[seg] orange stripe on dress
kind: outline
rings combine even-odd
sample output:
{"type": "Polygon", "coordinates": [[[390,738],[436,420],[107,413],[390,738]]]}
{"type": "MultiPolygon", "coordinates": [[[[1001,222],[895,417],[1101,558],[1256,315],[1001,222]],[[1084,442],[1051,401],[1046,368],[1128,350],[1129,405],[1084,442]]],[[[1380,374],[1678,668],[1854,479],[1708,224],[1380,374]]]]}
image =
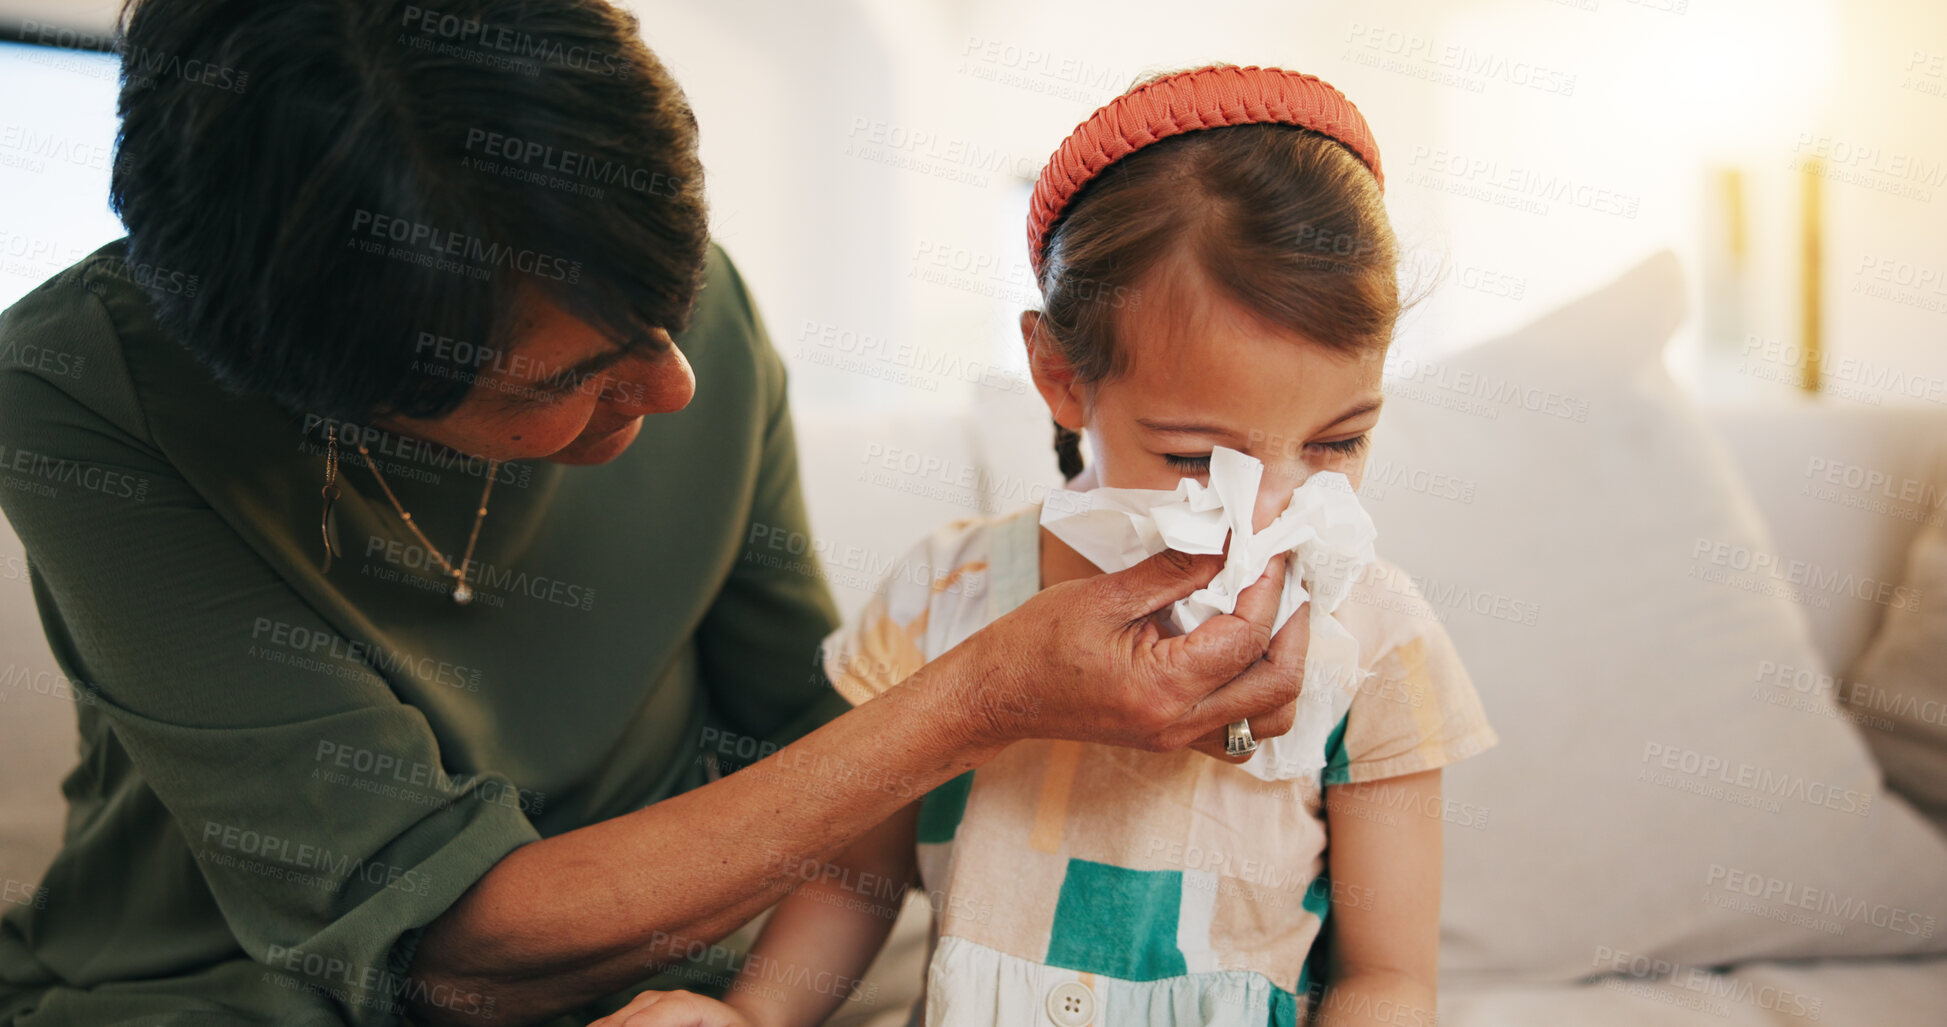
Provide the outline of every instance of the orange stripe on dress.
{"type": "Polygon", "coordinates": [[[1059,852],[1068,817],[1068,808],[1083,744],[1072,740],[1057,740],[1050,743],[1047,762],[1029,841],[1032,848],[1038,851],[1054,854],[1059,852]]]}
{"type": "Polygon", "coordinates": [[[924,634],[925,611],[910,625],[902,625],[882,611],[868,609],[863,622],[848,645],[827,662],[827,671],[842,694],[855,703],[863,701],[845,689],[862,690],[867,698],[881,694],[921,668],[926,662],[919,640],[924,634]]]}
{"type": "Polygon", "coordinates": [[[1447,734],[1443,722],[1449,713],[1444,693],[1436,688],[1428,663],[1424,636],[1419,636],[1399,647],[1399,655],[1403,666],[1407,696],[1419,694],[1428,695],[1431,700],[1419,705],[1409,705],[1408,709],[1414,721],[1416,737],[1433,740],[1436,752],[1430,755],[1444,765],[1447,761],[1445,745],[1447,734]]]}
{"type": "Polygon", "coordinates": [[[964,575],[987,570],[989,566],[989,562],[985,560],[977,560],[955,567],[946,574],[933,580],[930,587],[932,593],[937,594],[947,591],[964,575]]]}

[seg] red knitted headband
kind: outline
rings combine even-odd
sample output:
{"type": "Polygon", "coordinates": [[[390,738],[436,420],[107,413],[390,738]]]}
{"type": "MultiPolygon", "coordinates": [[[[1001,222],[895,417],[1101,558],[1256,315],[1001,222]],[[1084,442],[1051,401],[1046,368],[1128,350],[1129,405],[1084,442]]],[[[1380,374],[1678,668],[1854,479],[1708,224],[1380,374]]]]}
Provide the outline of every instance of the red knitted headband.
{"type": "Polygon", "coordinates": [[[1185,132],[1245,124],[1270,123],[1297,125],[1325,134],[1349,146],[1371,170],[1383,191],[1384,182],[1377,146],[1361,113],[1337,89],[1315,76],[1273,68],[1225,66],[1183,72],[1148,83],[1100,107],[1063,142],[1043,170],[1033,192],[1028,227],[1031,264],[1037,279],[1041,273],[1044,246],[1051,228],[1080,189],[1105,167],[1143,146],[1185,132]]]}

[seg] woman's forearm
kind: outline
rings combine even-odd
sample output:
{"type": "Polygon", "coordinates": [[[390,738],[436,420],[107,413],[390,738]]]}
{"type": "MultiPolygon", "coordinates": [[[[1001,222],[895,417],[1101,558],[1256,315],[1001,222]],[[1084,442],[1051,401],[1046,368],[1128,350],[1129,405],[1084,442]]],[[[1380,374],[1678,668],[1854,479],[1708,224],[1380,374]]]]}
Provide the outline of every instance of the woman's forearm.
{"type": "MultiPolygon", "coordinates": [[[[1006,744],[984,723],[972,698],[996,683],[978,680],[978,663],[947,654],[908,680],[754,764],[710,784],[626,815],[524,846],[508,855],[425,930],[410,972],[429,995],[441,984],[493,997],[494,1024],[518,1023],[551,1016],[643,980],[697,945],[711,945],[774,903],[789,889],[804,861],[828,858],[932,788],[985,761],[1006,744]]],[[[415,1014],[427,1022],[466,1022],[466,1016],[430,1003],[415,1014]]]]}

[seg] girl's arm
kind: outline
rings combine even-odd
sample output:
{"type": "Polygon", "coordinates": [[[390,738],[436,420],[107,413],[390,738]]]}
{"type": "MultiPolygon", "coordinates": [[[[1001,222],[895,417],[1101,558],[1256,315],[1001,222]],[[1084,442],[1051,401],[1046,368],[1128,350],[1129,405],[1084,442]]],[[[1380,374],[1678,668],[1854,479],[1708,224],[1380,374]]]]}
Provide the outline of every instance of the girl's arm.
{"type": "Polygon", "coordinates": [[[791,877],[803,882],[776,907],[752,948],[750,957],[727,993],[725,1002],[745,1016],[753,1027],[815,1027],[845,1001],[882,946],[901,907],[907,888],[916,881],[915,831],[920,801],[913,801],[864,834],[829,863],[808,861],[790,870],[791,877]]]}
{"type": "Polygon", "coordinates": [[[1310,1023],[1324,1027],[1385,1024],[1389,1027],[1418,1027],[1437,1023],[1437,961],[1442,861],[1441,770],[1437,769],[1365,783],[1331,786],[1327,793],[1331,909],[1328,918],[1327,980],[1322,1001],[1316,1003],[1310,1023]]]}

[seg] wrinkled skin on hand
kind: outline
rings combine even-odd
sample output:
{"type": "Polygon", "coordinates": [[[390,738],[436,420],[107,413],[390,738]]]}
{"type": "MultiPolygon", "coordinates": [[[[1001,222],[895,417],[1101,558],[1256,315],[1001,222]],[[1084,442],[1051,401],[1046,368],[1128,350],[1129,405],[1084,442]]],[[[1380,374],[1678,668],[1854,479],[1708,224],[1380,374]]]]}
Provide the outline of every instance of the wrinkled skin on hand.
{"type": "Polygon", "coordinates": [[[1224,727],[1245,718],[1259,740],[1281,735],[1292,727],[1309,635],[1308,616],[1303,606],[1274,637],[1271,628],[1283,586],[1285,556],[1275,557],[1261,578],[1241,594],[1234,614],[1213,617],[1187,635],[1168,636],[1163,622],[1170,604],[1208,583],[1222,566],[1223,557],[1164,551],[1125,571],[1051,585],[941,657],[974,679],[965,700],[982,737],[998,744],[1029,737],[1073,739],[1162,752],[1188,747],[1236,764],[1248,758],[1224,753],[1224,727]]]}

